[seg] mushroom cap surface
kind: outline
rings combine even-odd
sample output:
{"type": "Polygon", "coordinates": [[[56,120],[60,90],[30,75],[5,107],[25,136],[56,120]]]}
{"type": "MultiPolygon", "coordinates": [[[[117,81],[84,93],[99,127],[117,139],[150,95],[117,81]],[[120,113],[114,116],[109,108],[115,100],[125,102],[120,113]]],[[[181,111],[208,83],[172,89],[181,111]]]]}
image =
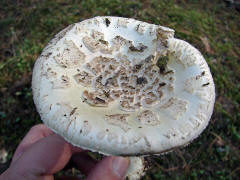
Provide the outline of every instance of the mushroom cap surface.
{"type": "Polygon", "coordinates": [[[198,136],[206,127],[212,114],[215,100],[215,87],[209,68],[204,58],[199,51],[185,41],[174,38],[174,30],[164,27],[127,18],[105,16],[92,18],[69,26],[57,34],[45,48],[35,64],[33,72],[32,86],[35,105],[44,123],[55,132],[63,137],[72,144],[82,148],[108,155],[138,155],[159,154],[187,144],[198,136]]]}

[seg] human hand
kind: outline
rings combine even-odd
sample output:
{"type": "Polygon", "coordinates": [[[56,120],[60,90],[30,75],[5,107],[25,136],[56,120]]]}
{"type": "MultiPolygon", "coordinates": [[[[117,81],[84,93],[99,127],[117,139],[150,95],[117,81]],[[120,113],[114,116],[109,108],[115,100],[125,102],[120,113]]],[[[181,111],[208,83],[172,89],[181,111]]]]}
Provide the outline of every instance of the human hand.
{"type": "MultiPolygon", "coordinates": [[[[54,174],[62,169],[67,165],[70,160],[77,168],[87,176],[86,180],[119,180],[123,179],[127,170],[129,164],[129,160],[125,158],[121,157],[106,157],[99,162],[97,162],[91,158],[87,154],[84,150],[75,147],[65,141],[62,137],[58,135],[53,132],[43,124],[39,124],[31,128],[31,129],[24,138],[19,145],[16,150],[11,163],[10,167],[0,176],[0,180],[54,180],[54,174]]],[[[57,180],[80,180],[79,178],[69,177],[62,177],[57,180]]]]}

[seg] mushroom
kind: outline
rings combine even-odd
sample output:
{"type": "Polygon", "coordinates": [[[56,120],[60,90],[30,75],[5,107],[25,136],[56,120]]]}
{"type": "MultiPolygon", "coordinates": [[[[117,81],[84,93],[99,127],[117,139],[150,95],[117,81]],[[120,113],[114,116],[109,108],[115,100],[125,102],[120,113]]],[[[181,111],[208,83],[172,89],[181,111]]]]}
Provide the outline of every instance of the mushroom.
{"type": "Polygon", "coordinates": [[[139,179],[144,173],[144,156],[163,153],[188,144],[199,135],[206,127],[212,114],[215,100],[215,86],[208,65],[200,52],[188,43],[182,40],[174,38],[174,30],[161,26],[143,22],[129,18],[115,17],[95,17],[69,26],[56,35],[50,42],[36,61],[33,72],[32,86],[35,105],[44,123],[55,132],[63,137],[72,144],[79,147],[106,155],[130,156],[131,164],[127,175],[129,179],[139,179]]]}

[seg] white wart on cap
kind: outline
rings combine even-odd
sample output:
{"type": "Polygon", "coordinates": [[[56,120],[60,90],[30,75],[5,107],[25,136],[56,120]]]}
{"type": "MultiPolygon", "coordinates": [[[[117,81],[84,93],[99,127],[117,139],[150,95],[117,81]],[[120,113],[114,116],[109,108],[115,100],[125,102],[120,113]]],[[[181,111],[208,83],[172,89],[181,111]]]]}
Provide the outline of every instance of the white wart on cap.
{"type": "Polygon", "coordinates": [[[215,90],[213,80],[207,64],[200,52],[185,41],[174,38],[174,31],[168,28],[139,21],[132,19],[116,17],[96,17],[69,26],[59,33],[55,37],[48,45],[37,60],[34,68],[32,84],[34,101],[42,119],[47,126],[73,144],[82,148],[108,155],[139,155],[158,154],[187,144],[199,135],[207,125],[212,114],[215,98],[215,90]]]}

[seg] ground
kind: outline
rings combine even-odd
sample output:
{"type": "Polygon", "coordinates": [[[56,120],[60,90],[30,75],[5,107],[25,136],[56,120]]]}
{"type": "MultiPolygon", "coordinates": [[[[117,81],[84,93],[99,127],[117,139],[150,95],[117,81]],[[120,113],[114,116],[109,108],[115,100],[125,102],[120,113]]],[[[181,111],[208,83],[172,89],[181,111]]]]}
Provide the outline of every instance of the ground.
{"type": "Polygon", "coordinates": [[[141,0],[136,1],[128,0],[97,0],[67,0],[0,0],[0,7],[0,128],[0,150],[4,148],[8,151],[7,163],[0,165],[0,172],[7,168],[17,145],[31,126],[41,122],[32,100],[31,83],[31,74],[34,62],[48,42],[55,34],[68,25],[95,16],[107,15],[129,17],[144,21],[169,27],[176,30],[176,37],[188,41],[202,52],[210,67],[216,86],[216,100],[214,112],[208,127],[198,139],[194,141],[188,146],[158,157],[154,157],[153,166],[143,179],[147,180],[154,179],[239,179],[240,170],[240,101],[240,13],[233,5],[229,6],[222,0],[141,0]]]}

